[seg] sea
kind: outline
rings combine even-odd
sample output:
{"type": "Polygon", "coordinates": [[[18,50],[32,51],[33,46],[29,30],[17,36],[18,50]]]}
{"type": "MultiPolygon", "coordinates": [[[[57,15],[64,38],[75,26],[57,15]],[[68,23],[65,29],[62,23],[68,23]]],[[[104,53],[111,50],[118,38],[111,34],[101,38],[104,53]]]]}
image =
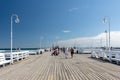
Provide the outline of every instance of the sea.
{"type": "MultiPolygon", "coordinates": [[[[20,48],[20,50],[38,50],[40,48],[20,48]]],[[[10,48],[0,48],[0,50],[10,50],[12,49],[10,48]]],[[[19,48],[13,48],[12,50],[17,50],[19,48]]]]}

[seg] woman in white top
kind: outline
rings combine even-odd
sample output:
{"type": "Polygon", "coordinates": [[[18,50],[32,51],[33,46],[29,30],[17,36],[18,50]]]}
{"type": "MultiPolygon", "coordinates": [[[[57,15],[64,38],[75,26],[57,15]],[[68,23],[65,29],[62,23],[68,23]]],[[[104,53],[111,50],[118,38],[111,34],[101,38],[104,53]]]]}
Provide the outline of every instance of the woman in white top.
{"type": "Polygon", "coordinates": [[[67,58],[69,54],[69,48],[66,48],[65,51],[65,57],[67,60],[67,58]]]}

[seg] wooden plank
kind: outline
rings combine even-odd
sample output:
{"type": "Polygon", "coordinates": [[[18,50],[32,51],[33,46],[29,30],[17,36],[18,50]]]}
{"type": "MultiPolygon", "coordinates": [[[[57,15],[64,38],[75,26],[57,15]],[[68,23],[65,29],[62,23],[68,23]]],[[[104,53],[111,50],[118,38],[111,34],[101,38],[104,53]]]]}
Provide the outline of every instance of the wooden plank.
{"type": "Polygon", "coordinates": [[[59,56],[52,56],[51,57],[50,52],[48,52],[41,55],[33,55],[26,59],[22,60],[18,62],[13,65],[9,65],[3,68],[2,66],[0,69],[0,79],[3,80],[120,80],[120,75],[119,77],[120,71],[120,66],[116,65],[106,62],[89,58],[90,56],[90,54],[79,54],[81,55],[75,54],[72,60],[70,57],[67,59],[66,60],[64,54],[61,53],[59,56]]]}

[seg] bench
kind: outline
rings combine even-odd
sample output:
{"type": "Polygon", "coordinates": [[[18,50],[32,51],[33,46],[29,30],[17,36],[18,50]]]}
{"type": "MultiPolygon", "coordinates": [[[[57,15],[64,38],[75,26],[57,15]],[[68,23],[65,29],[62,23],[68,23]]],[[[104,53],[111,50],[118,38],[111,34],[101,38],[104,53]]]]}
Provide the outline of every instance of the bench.
{"type": "Polygon", "coordinates": [[[0,65],[4,65],[3,66],[6,64],[11,63],[11,60],[6,60],[5,58],[5,54],[4,53],[0,53],[0,65]]]}

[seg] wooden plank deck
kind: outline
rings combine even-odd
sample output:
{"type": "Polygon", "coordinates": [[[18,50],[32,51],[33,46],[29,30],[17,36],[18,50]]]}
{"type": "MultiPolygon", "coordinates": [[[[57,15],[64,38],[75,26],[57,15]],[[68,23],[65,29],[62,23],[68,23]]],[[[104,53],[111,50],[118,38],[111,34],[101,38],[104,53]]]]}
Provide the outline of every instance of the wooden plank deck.
{"type": "Polygon", "coordinates": [[[33,55],[28,58],[16,63],[13,65],[9,65],[5,67],[1,67],[0,70],[0,80],[120,80],[120,66],[118,65],[112,64],[108,62],[104,62],[99,60],[95,60],[90,58],[90,54],[75,54],[73,58],[71,59],[72,58],[65,59],[64,54],[61,53],[59,56],[50,56],[50,52],[48,52],[41,55],[33,55]]]}

